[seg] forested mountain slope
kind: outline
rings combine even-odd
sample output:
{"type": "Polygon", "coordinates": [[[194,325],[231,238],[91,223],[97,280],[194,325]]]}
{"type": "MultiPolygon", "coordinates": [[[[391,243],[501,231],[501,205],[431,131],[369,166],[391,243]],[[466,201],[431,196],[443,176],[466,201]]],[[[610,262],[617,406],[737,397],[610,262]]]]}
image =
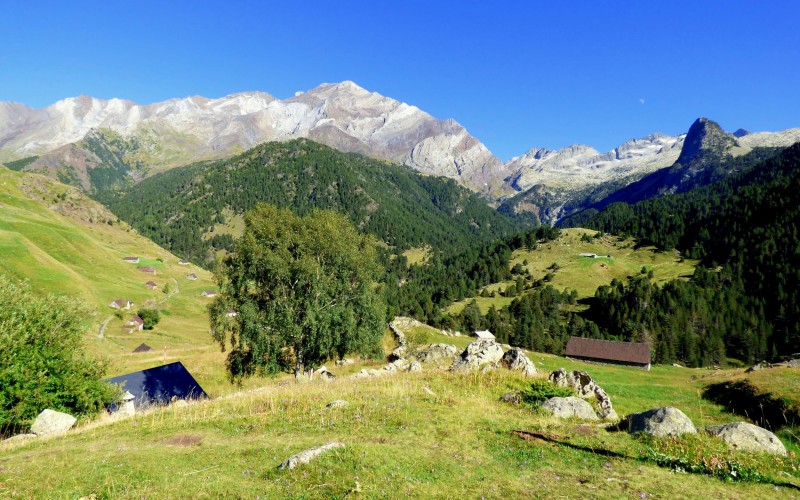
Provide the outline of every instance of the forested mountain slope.
{"type": "Polygon", "coordinates": [[[477,195],[459,186],[453,180],[420,175],[408,168],[350,153],[343,153],[305,139],[264,144],[230,159],[178,168],[147,179],[123,192],[108,193],[99,197],[113,212],[159,244],[200,264],[210,265],[218,249],[230,250],[240,224],[239,216],[259,202],[266,202],[304,214],[317,208],[334,210],[344,213],[363,231],[373,234],[389,246],[401,249],[428,245],[440,249],[453,249],[479,241],[484,241],[519,230],[520,224],[488,207],[477,195]]]}
{"type": "MultiPolygon", "coordinates": [[[[677,248],[690,257],[701,259],[710,272],[700,270],[692,284],[714,292],[707,302],[709,320],[725,312],[742,318],[725,329],[720,328],[720,334],[727,333],[725,344],[728,354],[747,360],[778,356],[800,351],[800,143],[787,149],[779,155],[743,173],[686,193],[667,196],[634,204],[614,203],[598,214],[588,214],[565,221],[565,225],[578,225],[618,234],[629,234],[665,249],[677,248]]],[[[640,321],[650,315],[631,309],[627,313],[618,313],[621,302],[635,303],[654,291],[631,282],[628,287],[619,287],[602,297],[607,311],[611,305],[616,305],[616,313],[602,312],[600,320],[610,326],[639,321],[641,329],[657,322],[640,321]]],[[[693,308],[682,308],[666,298],[658,307],[663,312],[680,309],[696,311],[698,300],[687,300],[693,308]]],[[[687,297],[700,292],[684,290],[680,295],[687,297]]],[[[665,344],[668,351],[674,348],[665,344]]]]}

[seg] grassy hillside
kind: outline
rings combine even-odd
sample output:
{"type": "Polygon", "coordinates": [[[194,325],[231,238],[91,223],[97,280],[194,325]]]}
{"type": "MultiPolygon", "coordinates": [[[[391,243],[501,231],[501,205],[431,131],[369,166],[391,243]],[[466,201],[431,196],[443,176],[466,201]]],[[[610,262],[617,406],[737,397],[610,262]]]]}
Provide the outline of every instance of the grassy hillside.
{"type": "MultiPolygon", "coordinates": [[[[638,274],[642,269],[652,270],[656,282],[665,282],[673,279],[691,277],[696,261],[681,258],[676,251],[661,252],[650,246],[637,248],[635,240],[608,235],[599,235],[597,231],[576,228],[562,230],[561,235],[556,241],[546,243],[531,251],[519,250],[514,252],[510,261],[510,267],[520,264],[539,280],[550,274],[549,284],[560,290],[567,288],[576,290],[580,299],[593,296],[599,286],[608,284],[615,278],[624,281],[627,276],[638,274]],[[582,252],[596,254],[596,258],[581,256],[582,252]]],[[[497,297],[474,297],[483,314],[494,304],[498,310],[510,303],[514,297],[504,297],[499,294],[513,282],[509,281],[488,285],[485,289],[488,293],[497,292],[497,297]]],[[[447,311],[457,315],[472,298],[467,298],[453,304],[447,311]]]]}
{"type": "Polygon", "coordinates": [[[208,336],[208,323],[205,307],[209,299],[200,298],[200,291],[214,287],[210,274],[194,265],[178,265],[178,257],[157,246],[117,219],[105,208],[82,195],[75,189],[38,175],[15,172],[0,168],[0,272],[13,278],[30,280],[35,290],[70,296],[89,304],[95,310],[86,339],[89,350],[110,359],[110,375],[160,364],[166,347],[168,361],[182,360],[190,368],[200,370],[210,359],[223,358],[208,336]],[[136,306],[122,316],[126,321],[140,306],[149,305],[162,309],[161,321],[154,330],[129,334],[122,331],[123,322],[108,305],[115,299],[132,300],[136,306]],[[156,349],[150,354],[131,354],[132,350],[143,342],[156,349]],[[124,256],[140,256],[139,265],[122,262],[124,256]],[[158,274],[152,275],[138,270],[138,266],[152,266],[158,274]],[[155,290],[149,290],[144,284],[151,280],[159,284],[155,290]],[[162,290],[167,282],[175,293],[168,296],[162,290]],[[186,279],[189,272],[197,275],[197,281],[186,279]],[[98,338],[102,327],[104,338],[98,338]]]}
{"type": "MultiPolygon", "coordinates": [[[[342,377],[331,383],[316,381],[299,385],[279,379],[255,391],[175,408],[165,408],[114,423],[90,423],[62,438],[0,445],[0,495],[137,498],[234,497],[268,497],[339,498],[347,496],[435,498],[470,497],[501,498],[518,497],[657,498],[708,497],[731,498],[792,498],[798,493],[800,463],[795,455],[784,458],[727,451],[720,441],[701,435],[663,440],[649,440],[574,421],[559,421],[531,409],[501,402],[498,397],[511,389],[524,389],[529,382],[503,369],[486,374],[454,374],[429,367],[420,373],[359,380],[342,377]],[[683,458],[692,463],[735,464],[741,471],[758,472],[768,484],[727,481],[701,474],[679,474],[647,457],[650,451],[683,458]],[[342,441],[346,446],[292,471],[277,471],[277,466],[292,453],[333,441],[342,441]],[[349,401],[348,407],[331,410],[324,407],[335,398],[349,401]]],[[[649,372],[631,368],[588,365],[549,355],[530,354],[543,375],[560,366],[587,370],[608,392],[620,414],[671,404],[680,408],[699,426],[739,420],[698,396],[708,376],[723,377],[728,373],[660,366],[649,372]]],[[[429,335],[429,340],[463,343],[469,339],[429,335]]],[[[345,371],[333,366],[334,374],[343,375],[345,371]]],[[[787,442],[790,450],[799,451],[796,444],[787,442]]]]}

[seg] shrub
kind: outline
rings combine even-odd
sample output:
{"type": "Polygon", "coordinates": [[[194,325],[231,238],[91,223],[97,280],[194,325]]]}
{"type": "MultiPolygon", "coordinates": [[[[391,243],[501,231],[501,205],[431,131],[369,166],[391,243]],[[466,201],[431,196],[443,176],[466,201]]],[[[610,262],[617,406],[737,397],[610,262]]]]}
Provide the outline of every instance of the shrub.
{"type": "Polygon", "coordinates": [[[553,397],[566,397],[574,395],[574,391],[569,388],[558,387],[546,380],[542,379],[536,379],[531,382],[531,387],[523,391],[521,395],[522,401],[532,407],[537,408],[544,402],[553,397]]]}
{"type": "Polygon", "coordinates": [[[119,390],[100,380],[105,372],[105,364],[84,355],[81,338],[87,327],[84,320],[89,312],[80,301],[64,297],[34,295],[28,284],[16,284],[0,275],[0,434],[7,434],[28,428],[34,418],[46,408],[69,413],[76,416],[95,414],[116,399],[119,390]]]}
{"type": "Polygon", "coordinates": [[[156,324],[160,321],[160,315],[157,309],[148,308],[144,308],[139,310],[137,314],[143,321],[143,328],[147,330],[152,330],[156,324]]]}

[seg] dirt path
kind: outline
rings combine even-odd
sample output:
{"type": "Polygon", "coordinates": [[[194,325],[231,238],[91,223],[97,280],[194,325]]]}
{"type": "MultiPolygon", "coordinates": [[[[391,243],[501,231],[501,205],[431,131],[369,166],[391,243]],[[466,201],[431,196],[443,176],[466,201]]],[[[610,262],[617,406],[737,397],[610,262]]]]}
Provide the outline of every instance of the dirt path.
{"type": "Polygon", "coordinates": [[[103,339],[104,339],[104,332],[106,327],[110,320],[114,319],[114,315],[110,315],[104,320],[99,329],[98,336],[98,338],[103,339]]]}

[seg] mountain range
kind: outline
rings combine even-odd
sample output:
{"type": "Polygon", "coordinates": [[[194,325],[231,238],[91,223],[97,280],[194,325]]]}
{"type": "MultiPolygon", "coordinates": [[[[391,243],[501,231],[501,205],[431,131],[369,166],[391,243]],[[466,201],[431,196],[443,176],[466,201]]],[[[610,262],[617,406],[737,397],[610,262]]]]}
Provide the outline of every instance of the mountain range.
{"type": "MultiPolygon", "coordinates": [[[[695,145],[686,150],[687,134],[672,136],[658,133],[628,141],[605,154],[587,145],[575,145],[555,151],[537,147],[504,163],[456,121],[437,119],[416,107],[364,89],[349,81],[323,85],[283,100],[262,92],[246,92],[215,99],[194,96],[146,105],[120,99],[104,100],[86,96],[65,99],[40,110],[15,102],[0,102],[0,160],[12,169],[42,173],[92,192],[142,179],[164,170],[194,162],[230,157],[261,143],[307,138],[345,152],[353,152],[406,165],[423,174],[450,178],[500,204],[502,211],[551,223],[593,204],[642,179],[701,152],[695,145]]],[[[749,133],[741,128],[720,146],[723,155],[740,156],[760,147],[786,147],[800,140],[800,127],[775,133],[749,133]]]]}

